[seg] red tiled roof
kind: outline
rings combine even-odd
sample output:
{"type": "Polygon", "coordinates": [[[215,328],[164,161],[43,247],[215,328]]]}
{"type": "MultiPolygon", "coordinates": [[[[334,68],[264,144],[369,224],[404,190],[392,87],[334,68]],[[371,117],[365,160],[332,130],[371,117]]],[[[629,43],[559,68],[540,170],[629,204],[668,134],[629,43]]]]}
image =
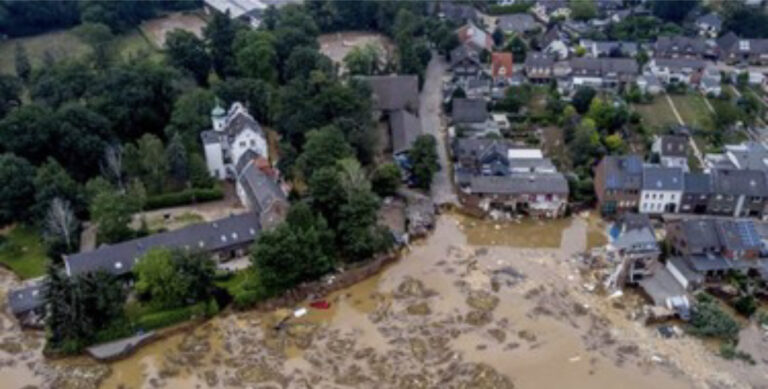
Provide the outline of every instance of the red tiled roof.
{"type": "Polygon", "coordinates": [[[511,77],[513,73],[513,57],[511,53],[505,52],[493,52],[492,55],[492,75],[494,78],[499,76],[504,77],[511,77]]]}

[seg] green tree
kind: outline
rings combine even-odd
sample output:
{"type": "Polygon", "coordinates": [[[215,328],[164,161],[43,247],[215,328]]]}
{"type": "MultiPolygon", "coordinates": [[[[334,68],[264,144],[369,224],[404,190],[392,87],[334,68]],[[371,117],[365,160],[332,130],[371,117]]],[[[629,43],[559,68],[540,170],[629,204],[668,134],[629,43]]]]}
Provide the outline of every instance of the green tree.
{"type": "Polygon", "coordinates": [[[609,152],[613,154],[622,154],[625,150],[625,144],[620,134],[616,133],[608,136],[605,139],[605,144],[609,152]]]}
{"type": "Polygon", "coordinates": [[[318,130],[314,130],[309,132],[306,137],[307,139],[302,153],[297,162],[305,176],[303,177],[311,177],[314,172],[321,167],[334,166],[338,160],[354,156],[354,151],[351,146],[347,143],[343,133],[335,126],[328,126],[318,130]]]}
{"type": "Polygon", "coordinates": [[[679,0],[674,2],[665,0],[652,0],[650,3],[650,7],[653,14],[661,19],[672,22],[681,22],[698,4],[698,0],[679,0]]]}
{"type": "Polygon", "coordinates": [[[34,104],[28,104],[11,111],[0,123],[0,149],[14,153],[36,164],[43,162],[49,156],[57,153],[57,149],[55,133],[57,125],[53,120],[53,113],[47,108],[34,104]]]}
{"type": "Polygon", "coordinates": [[[375,44],[369,43],[362,47],[355,47],[347,53],[343,60],[344,64],[351,75],[373,75],[377,73],[379,69],[379,64],[381,55],[378,48],[375,44]]]}
{"type": "Polygon", "coordinates": [[[165,48],[172,65],[182,70],[189,72],[195,79],[198,84],[204,86],[208,84],[208,77],[211,67],[211,59],[206,50],[205,43],[191,32],[178,29],[176,29],[166,34],[165,48]]]}
{"type": "Polygon", "coordinates": [[[393,163],[385,163],[377,167],[373,174],[371,181],[374,192],[381,197],[393,196],[401,184],[402,178],[400,169],[393,163]]]}
{"type": "Polygon", "coordinates": [[[85,204],[83,196],[79,186],[69,175],[62,165],[52,158],[48,158],[46,162],[38,168],[33,181],[35,189],[34,199],[35,203],[32,210],[33,214],[40,220],[44,220],[46,213],[49,211],[51,202],[56,198],[65,200],[71,205],[74,212],[81,215],[85,209],[85,204]]]}
{"type": "Polygon", "coordinates": [[[62,164],[73,178],[81,182],[100,173],[100,166],[107,142],[112,136],[110,129],[110,122],[104,117],[81,103],[73,102],[62,105],[53,116],[56,131],[53,135],[53,145],[49,154],[62,164]]]}
{"type": "Polygon", "coordinates": [[[200,133],[211,128],[211,112],[215,105],[215,99],[214,95],[211,91],[200,88],[194,88],[183,93],[174,102],[170,122],[164,131],[167,137],[170,138],[175,134],[179,134],[184,145],[188,150],[196,150],[200,149],[200,133]]]}
{"type": "Polygon", "coordinates": [[[151,134],[146,134],[137,141],[135,145],[129,144],[125,149],[124,163],[127,174],[131,177],[140,178],[146,187],[150,194],[158,194],[163,192],[165,188],[164,184],[169,172],[169,166],[162,141],[157,137],[151,134]]]}
{"type": "Polygon", "coordinates": [[[196,188],[210,188],[215,185],[215,181],[208,170],[206,162],[200,154],[192,153],[189,158],[189,177],[191,185],[196,188]]]}
{"type": "Polygon", "coordinates": [[[505,50],[511,52],[515,63],[524,63],[525,61],[526,55],[528,48],[526,44],[519,36],[515,35],[513,38],[508,41],[505,47],[505,50]]]}
{"type": "Polygon", "coordinates": [[[185,186],[189,178],[189,167],[187,151],[178,133],[175,133],[171,138],[165,150],[166,163],[168,167],[168,172],[172,180],[175,188],[180,189],[185,186]]]}
{"type": "Polygon", "coordinates": [[[571,152],[571,157],[575,166],[591,166],[595,159],[602,154],[602,146],[600,140],[600,136],[596,128],[594,120],[585,117],[577,127],[573,137],[572,142],[568,145],[571,152]]]}
{"type": "Polygon", "coordinates": [[[21,100],[20,96],[22,88],[18,78],[8,75],[0,74],[0,120],[14,107],[21,105],[21,100]]]}
{"type": "Polygon", "coordinates": [[[329,58],[321,53],[314,47],[302,46],[292,51],[290,55],[283,65],[283,70],[281,74],[282,80],[290,80],[297,77],[309,78],[313,72],[318,71],[330,75],[335,74],[335,69],[333,64],[329,58]]]}
{"type": "Polygon", "coordinates": [[[216,96],[224,101],[224,103],[228,106],[235,102],[242,102],[247,106],[251,115],[258,121],[263,124],[271,124],[271,105],[275,95],[273,87],[263,80],[248,78],[234,78],[230,77],[224,81],[214,84],[212,89],[216,96]]]}
{"type": "Polygon", "coordinates": [[[570,0],[571,17],[577,20],[581,20],[586,21],[595,18],[597,14],[597,9],[594,0],[570,0]]]}
{"type": "Polygon", "coordinates": [[[347,202],[341,206],[340,211],[338,230],[338,237],[342,253],[348,261],[357,261],[369,258],[376,253],[388,249],[391,245],[391,237],[385,228],[378,226],[377,221],[377,211],[379,207],[379,200],[371,191],[354,189],[347,196],[347,202]]]}
{"type": "Polygon", "coordinates": [[[203,28],[203,36],[208,45],[211,55],[212,65],[214,70],[220,78],[225,78],[236,71],[235,61],[233,47],[237,31],[234,23],[227,14],[215,12],[207,25],[203,28]]]}
{"type": "Polygon", "coordinates": [[[45,64],[32,74],[28,87],[31,100],[56,108],[65,103],[81,99],[86,96],[86,92],[98,81],[97,75],[89,65],[81,61],[67,60],[54,63],[45,64]]]}
{"type": "Polygon", "coordinates": [[[720,338],[726,340],[737,340],[740,327],[736,321],[720,308],[718,304],[713,297],[704,293],[701,293],[696,296],[696,302],[693,307],[690,323],[691,327],[690,331],[697,336],[720,338]]]}
{"type": "Polygon", "coordinates": [[[203,301],[211,295],[213,277],[215,270],[215,265],[205,254],[193,254],[165,248],[153,248],[144,254],[132,270],[136,277],[135,290],[149,301],[150,305],[159,308],[166,309],[180,307],[196,301],[203,301]]]}
{"type": "Polygon", "coordinates": [[[285,223],[279,225],[273,230],[263,232],[257,240],[251,251],[251,257],[253,268],[268,295],[275,295],[291,288],[303,282],[315,280],[332,271],[334,264],[334,235],[321,216],[314,215],[309,207],[303,203],[297,203],[290,210],[285,223]]]}
{"type": "Polygon", "coordinates": [[[419,188],[429,190],[431,186],[432,177],[440,168],[439,164],[435,138],[431,135],[422,135],[417,138],[408,154],[412,167],[412,172],[415,184],[419,188]]]}
{"type": "Polygon", "coordinates": [[[101,243],[116,243],[133,237],[134,233],[129,226],[133,214],[138,211],[140,207],[135,198],[112,190],[103,190],[95,194],[90,204],[90,210],[91,220],[97,223],[98,227],[98,241],[101,243]]]}
{"type": "Polygon", "coordinates": [[[589,87],[579,87],[576,91],[572,100],[572,104],[578,113],[582,114],[586,113],[589,108],[592,101],[596,94],[596,92],[593,88],[589,87]]]}
{"type": "Polygon", "coordinates": [[[114,35],[107,25],[100,23],[84,23],[76,28],[75,32],[79,39],[91,47],[92,51],[93,61],[97,68],[105,69],[109,64],[112,55],[111,48],[115,47],[113,46],[114,35]]]}
{"type": "Polygon", "coordinates": [[[325,218],[332,228],[337,225],[339,218],[339,210],[346,200],[346,196],[337,167],[333,165],[321,167],[314,171],[308,182],[308,192],[313,208],[317,210],[325,218]]]}
{"type": "Polygon", "coordinates": [[[0,225],[5,225],[11,222],[24,220],[27,216],[29,212],[29,207],[33,204],[35,191],[33,179],[35,175],[34,167],[26,160],[13,154],[8,153],[0,154],[0,182],[4,183],[0,187],[0,225]]]}
{"type": "Polygon", "coordinates": [[[275,39],[270,33],[262,31],[247,31],[239,34],[236,41],[235,48],[235,58],[240,73],[247,77],[263,80],[271,84],[276,84],[278,76],[278,56],[275,47],[275,39]]]}
{"type": "Polygon", "coordinates": [[[17,43],[15,47],[15,70],[18,77],[25,81],[29,79],[32,70],[27,53],[25,48],[22,43],[17,43]]]}

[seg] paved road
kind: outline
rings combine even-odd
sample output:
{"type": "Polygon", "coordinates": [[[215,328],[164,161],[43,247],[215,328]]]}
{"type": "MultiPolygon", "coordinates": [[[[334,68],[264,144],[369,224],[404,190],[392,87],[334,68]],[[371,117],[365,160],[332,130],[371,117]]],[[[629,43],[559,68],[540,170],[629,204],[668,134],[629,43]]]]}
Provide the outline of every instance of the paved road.
{"type": "Polygon", "coordinates": [[[420,97],[420,107],[419,114],[424,132],[433,135],[436,139],[441,169],[435,175],[433,179],[431,193],[434,202],[438,205],[449,203],[457,204],[457,197],[450,177],[451,173],[446,144],[447,134],[441,118],[442,102],[442,78],[446,71],[446,62],[434,52],[433,57],[428,66],[422,91],[420,97]]]}

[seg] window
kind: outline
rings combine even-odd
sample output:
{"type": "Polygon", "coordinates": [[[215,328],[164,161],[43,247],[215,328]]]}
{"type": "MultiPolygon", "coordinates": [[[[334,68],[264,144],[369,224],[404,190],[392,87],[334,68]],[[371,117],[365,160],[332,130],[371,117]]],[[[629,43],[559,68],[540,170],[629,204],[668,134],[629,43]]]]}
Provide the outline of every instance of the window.
{"type": "Polygon", "coordinates": [[[256,143],[255,139],[251,139],[250,141],[250,145],[253,146],[257,145],[256,144],[256,143]]]}
{"type": "Polygon", "coordinates": [[[123,266],[122,263],[118,261],[118,263],[117,261],[114,265],[114,267],[117,269],[122,269],[123,266]]]}
{"type": "Polygon", "coordinates": [[[246,142],[244,141],[240,141],[239,143],[240,147],[244,147],[246,146],[246,142]]]}

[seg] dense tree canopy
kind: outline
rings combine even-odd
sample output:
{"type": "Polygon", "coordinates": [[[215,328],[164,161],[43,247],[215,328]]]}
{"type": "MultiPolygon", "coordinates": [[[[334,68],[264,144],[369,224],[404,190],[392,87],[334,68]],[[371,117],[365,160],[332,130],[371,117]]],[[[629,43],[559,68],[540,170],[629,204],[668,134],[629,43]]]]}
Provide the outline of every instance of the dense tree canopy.
{"type": "Polygon", "coordinates": [[[212,282],[215,269],[214,263],[204,254],[197,254],[163,248],[154,248],[145,253],[132,270],[136,277],[135,289],[154,306],[160,308],[173,308],[187,305],[191,302],[207,300],[210,296],[212,289],[212,282]]]}
{"type": "Polygon", "coordinates": [[[13,154],[6,153],[0,155],[0,182],[4,183],[0,187],[0,225],[4,225],[16,220],[22,220],[29,214],[29,207],[33,204],[34,198],[34,186],[33,179],[35,175],[34,167],[28,161],[13,154]]]}
{"type": "Polygon", "coordinates": [[[211,66],[211,61],[204,42],[192,33],[184,30],[177,29],[170,32],[166,35],[166,51],[170,61],[174,66],[191,74],[199,85],[207,85],[211,66]]]}

